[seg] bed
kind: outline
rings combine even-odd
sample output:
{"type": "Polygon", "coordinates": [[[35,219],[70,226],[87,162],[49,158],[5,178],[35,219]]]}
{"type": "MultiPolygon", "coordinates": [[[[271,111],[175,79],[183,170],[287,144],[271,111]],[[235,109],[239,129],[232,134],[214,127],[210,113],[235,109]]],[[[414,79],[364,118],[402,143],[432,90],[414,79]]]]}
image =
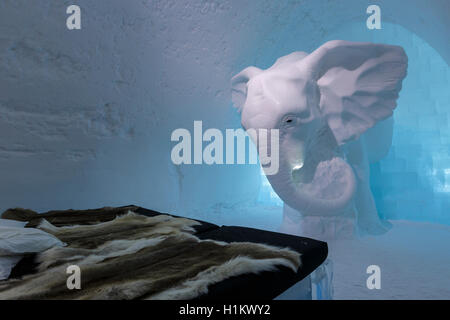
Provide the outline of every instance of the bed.
{"type": "MultiPolygon", "coordinates": [[[[220,226],[196,219],[200,224],[193,226],[196,237],[202,240],[211,240],[232,243],[248,242],[258,244],[265,244],[278,247],[287,247],[301,254],[301,266],[296,273],[284,266],[279,266],[273,271],[264,271],[256,274],[250,273],[233,276],[208,286],[208,292],[195,297],[194,300],[225,300],[229,299],[238,300],[251,298],[256,300],[287,299],[311,299],[313,295],[312,283],[314,276],[314,271],[325,267],[328,251],[327,244],[321,241],[285,234],[237,226],[220,226]]],[[[36,254],[28,254],[23,257],[12,270],[9,279],[19,279],[25,275],[34,273],[37,267],[36,254]]],[[[148,217],[155,217],[165,215],[181,218],[177,216],[159,212],[136,206],[123,206],[115,209],[120,211],[132,208],[134,213],[148,217]]],[[[39,217],[51,217],[50,221],[58,226],[58,214],[65,211],[52,211],[48,213],[40,214],[39,217]]],[[[14,219],[28,222],[27,228],[36,226],[37,221],[28,217],[21,217],[15,216],[14,219]]],[[[72,223],[76,223],[78,214],[74,214],[72,223]]],[[[96,214],[99,209],[95,209],[90,212],[96,214]]],[[[99,213],[98,217],[105,217],[99,213]]]]}

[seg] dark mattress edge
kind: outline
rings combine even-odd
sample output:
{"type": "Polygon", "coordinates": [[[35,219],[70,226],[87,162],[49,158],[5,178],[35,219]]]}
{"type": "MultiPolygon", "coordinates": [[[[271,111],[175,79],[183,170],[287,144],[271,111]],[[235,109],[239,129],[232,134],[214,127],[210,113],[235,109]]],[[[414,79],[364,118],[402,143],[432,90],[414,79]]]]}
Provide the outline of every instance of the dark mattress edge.
{"type": "MultiPolygon", "coordinates": [[[[296,251],[301,254],[302,265],[296,273],[284,266],[280,266],[277,272],[262,272],[258,274],[247,274],[229,278],[218,283],[208,286],[208,293],[197,298],[196,300],[224,300],[228,299],[233,300],[265,299],[269,300],[273,299],[306,277],[325,261],[328,255],[328,247],[326,242],[303,237],[245,227],[229,226],[220,226],[203,221],[197,220],[203,225],[196,227],[196,236],[202,239],[208,239],[229,242],[249,242],[262,243],[275,246],[286,247],[296,251]]],[[[137,213],[153,216],[161,213],[142,208],[138,208],[137,213]]]]}

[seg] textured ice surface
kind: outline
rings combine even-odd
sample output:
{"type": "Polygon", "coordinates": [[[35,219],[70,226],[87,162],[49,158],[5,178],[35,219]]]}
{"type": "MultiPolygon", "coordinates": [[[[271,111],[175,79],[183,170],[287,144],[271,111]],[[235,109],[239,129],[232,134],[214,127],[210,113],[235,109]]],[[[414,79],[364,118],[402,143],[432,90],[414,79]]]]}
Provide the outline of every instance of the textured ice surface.
{"type": "MultiPolygon", "coordinates": [[[[365,28],[367,3],[358,0],[338,1],[281,1],[195,0],[187,2],[175,0],[127,1],[118,0],[76,1],[82,10],[82,30],[68,31],[65,26],[65,10],[70,2],[43,2],[20,0],[3,0],[0,12],[0,162],[0,210],[12,206],[21,206],[39,210],[98,207],[104,205],[125,205],[133,203],[164,211],[175,211],[187,208],[203,209],[216,203],[231,205],[257,198],[259,187],[259,168],[239,166],[223,167],[193,166],[173,167],[170,162],[170,133],[175,127],[191,128],[193,120],[203,120],[205,127],[237,128],[241,125],[230,105],[229,78],[247,65],[267,67],[278,57],[297,50],[310,51],[325,41],[338,38],[333,34],[347,25],[354,24],[340,35],[347,40],[361,40],[354,33],[365,28]]],[[[386,21],[403,25],[430,43],[446,60],[450,62],[450,44],[448,40],[448,0],[435,0],[432,4],[422,0],[400,1],[378,1],[383,10],[383,29],[366,33],[363,40],[377,34],[385,41],[392,34],[386,21]]],[[[441,90],[426,92],[417,90],[427,96],[443,94],[441,90]]],[[[439,181],[445,181],[447,175],[439,170],[436,176],[439,181]]],[[[436,196],[429,187],[424,198],[436,196]]]]}
{"type": "Polygon", "coordinates": [[[333,277],[333,263],[331,259],[327,259],[326,261],[315,270],[313,272],[311,275],[311,279],[312,299],[315,300],[332,300],[334,296],[333,277]]]}
{"type": "MultiPolygon", "coordinates": [[[[393,147],[385,158],[372,166],[372,189],[375,194],[380,213],[390,219],[409,219],[439,222],[450,224],[450,82],[450,68],[434,49],[415,36],[403,37],[403,41],[408,42],[408,51],[413,63],[408,71],[409,75],[404,84],[405,93],[400,96],[398,113],[394,114],[395,124],[393,138],[393,147]]],[[[398,37],[404,36],[404,31],[398,33],[398,37]]]]}
{"type": "Polygon", "coordinates": [[[390,221],[394,224],[392,229],[384,235],[359,239],[328,242],[329,248],[329,258],[333,260],[334,266],[333,284],[334,288],[334,299],[450,299],[450,252],[449,248],[450,238],[450,227],[436,224],[404,221],[390,221]],[[368,275],[365,269],[370,265],[378,265],[381,270],[381,290],[367,290],[366,282],[368,275]]]}

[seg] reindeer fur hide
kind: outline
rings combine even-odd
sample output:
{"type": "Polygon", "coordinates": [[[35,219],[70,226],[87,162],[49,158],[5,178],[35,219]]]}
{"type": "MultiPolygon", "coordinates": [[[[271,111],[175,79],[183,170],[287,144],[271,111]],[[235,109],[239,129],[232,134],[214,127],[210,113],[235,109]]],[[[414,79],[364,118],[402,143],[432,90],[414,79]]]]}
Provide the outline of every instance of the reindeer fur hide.
{"type": "Polygon", "coordinates": [[[37,258],[39,263],[38,272],[20,279],[0,282],[0,299],[188,299],[192,299],[208,292],[208,286],[233,276],[237,276],[242,274],[276,270],[277,266],[286,266],[296,272],[300,265],[300,257],[298,253],[286,248],[280,248],[267,245],[245,242],[228,243],[210,240],[201,240],[195,236],[193,226],[201,224],[193,220],[163,215],[148,217],[129,212],[112,220],[95,224],[57,227],[43,218],[37,228],[52,234],[65,243],[66,247],[54,247],[39,254],[37,258]],[[78,265],[81,271],[81,289],[68,289],[67,283],[69,275],[66,268],[71,265],[78,265]]]}

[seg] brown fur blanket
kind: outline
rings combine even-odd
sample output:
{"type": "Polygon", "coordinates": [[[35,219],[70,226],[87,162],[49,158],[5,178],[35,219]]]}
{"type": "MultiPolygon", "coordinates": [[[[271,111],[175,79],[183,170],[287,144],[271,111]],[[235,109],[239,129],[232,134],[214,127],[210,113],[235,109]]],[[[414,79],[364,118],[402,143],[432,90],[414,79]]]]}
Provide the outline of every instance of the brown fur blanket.
{"type": "Polygon", "coordinates": [[[123,207],[105,207],[97,209],[79,210],[75,210],[71,209],[67,210],[53,210],[43,213],[38,213],[29,209],[17,208],[11,208],[2,213],[1,218],[15,220],[24,222],[28,222],[27,227],[35,227],[40,223],[42,219],[45,219],[57,227],[75,225],[95,224],[112,220],[116,217],[125,214],[129,211],[133,211],[139,208],[135,206],[125,206],[123,207]]]}
{"type": "MultiPolygon", "coordinates": [[[[104,219],[97,219],[100,223],[85,222],[73,226],[64,222],[60,214],[58,227],[48,221],[53,219],[47,217],[38,223],[33,213],[29,213],[37,228],[52,234],[68,245],[64,247],[54,247],[38,255],[38,272],[18,280],[10,280],[0,284],[0,299],[191,299],[208,292],[208,286],[233,276],[272,270],[281,265],[289,267],[295,272],[300,265],[300,257],[298,253],[288,249],[259,244],[243,242],[227,243],[210,240],[201,240],[195,236],[193,227],[201,223],[193,220],[165,215],[150,217],[139,215],[130,211],[124,215],[117,214],[104,219]],[[71,264],[80,267],[81,289],[68,289],[67,280],[69,276],[67,269],[71,264]]],[[[18,214],[17,212],[6,217],[14,219],[18,214]]],[[[30,216],[22,218],[28,221],[30,216]]]]}

